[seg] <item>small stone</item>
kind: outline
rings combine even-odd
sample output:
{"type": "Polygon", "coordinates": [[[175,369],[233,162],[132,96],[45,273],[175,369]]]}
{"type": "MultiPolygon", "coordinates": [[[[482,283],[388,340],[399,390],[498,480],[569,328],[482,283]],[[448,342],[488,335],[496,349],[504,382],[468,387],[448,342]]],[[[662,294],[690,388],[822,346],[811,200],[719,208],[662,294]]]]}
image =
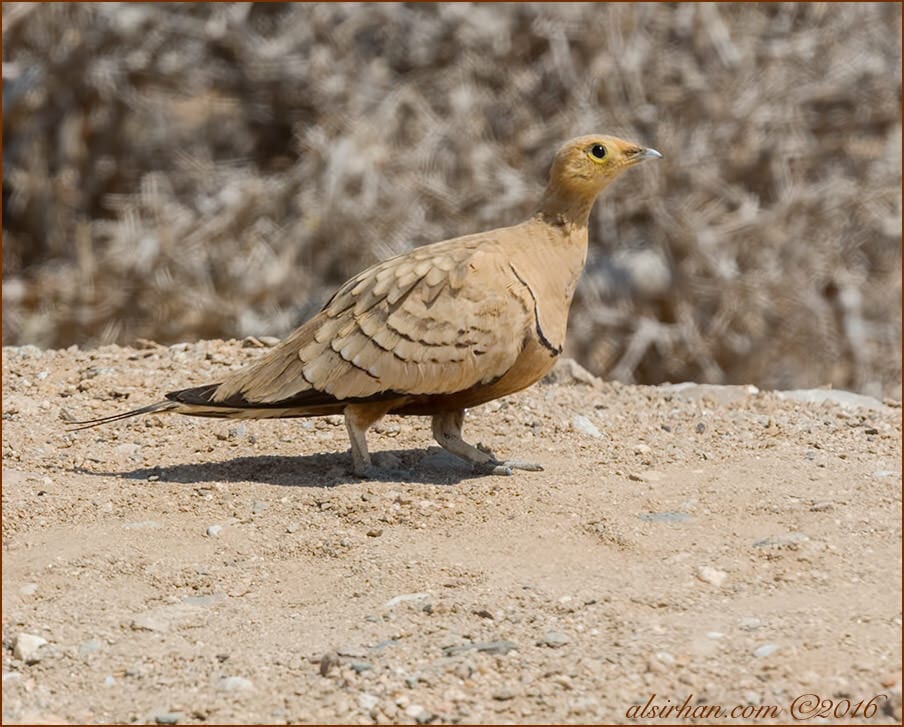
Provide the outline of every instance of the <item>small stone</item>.
{"type": "Polygon", "coordinates": [[[801,532],[790,532],[788,533],[769,537],[753,543],[753,547],[758,548],[767,548],[780,547],[798,544],[810,540],[809,536],[801,532]]]}
{"type": "Polygon", "coordinates": [[[549,631],[544,634],[542,641],[542,644],[551,648],[559,648],[568,644],[570,641],[569,637],[563,633],[558,631],[549,631]]]}
{"type": "Polygon", "coordinates": [[[704,433],[706,428],[704,423],[703,422],[699,422],[695,427],[695,429],[696,433],[700,434],[704,433]]]}
{"type": "Polygon", "coordinates": [[[400,603],[421,600],[425,600],[430,598],[429,594],[425,593],[411,593],[409,594],[404,594],[398,595],[392,598],[385,604],[387,608],[393,608],[400,603]]]}
{"type": "Polygon", "coordinates": [[[219,690],[228,692],[247,691],[254,689],[253,684],[250,680],[243,677],[237,676],[228,676],[220,679],[218,684],[219,690]]]}
{"type": "Polygon", "coordinates": [[[758,658],[764,658],[769,656],[774,653],[780,648],[778,645],[769,643],[770,644],[765,644],[758,647],[753,651],[753,655],[758,658]]]}
{"type": "Polygon", "coordinates": [[[830,501],[822,501],[814,503],[810,508],[810,511],[815,512],[830,512],[834,510],[834,504],[830,501]]]}
{"type": "Polygon", "coordinates": [[[104,678],[103,685],[104,687],[109,688],[116,685],[116,679],[112,675],[108,675],[104,678]]]}
{"type": "Polygon", "coordinates": [[[299,530],[299,526],[298,523],[290,523],[286,528],[286,532],[290,534],[297,532],[299,530]]]}
{"type": "Polygon", "coordinates": [[[379,700],[376,696],[366,692],[360,692],[357,697],[357,703],[360,709],[366,712],[370,712],[372,710],[379,704],[379,700]]]}
{"type": "Polygon", "coordinates": [[[650,446],[644,443],[639,443],[633,446],[633,451],[638,454],[647,454],[652,451],[650,446]]]}
{"type": "Polygon", "coordinates": [[[580,414],[574,416],[572,420],[572,425],[575,430],[582,433],[595,438],[601,438],[602,434],[598,428],[585,416],[580,414]]]}
{"type": "Polygon", "coordinates": [[[178,723],[182,717],[182,713],[178,712],[159,712],[154,715],[154,719],[157,724],[166,725],[173,725],[178,723]]]}
{"type": "Polygon", "coordinates": [[[349,665],[355,672],[359,674],[373,669],[373,664],[369,662],[364,660],[357,659],[351,661],[349,665]]]}
{"type": "Polygon", "coordinates": [[[208,537],[217,538],[219,537],[222,530],[222,526],[217,524],[207,527],[206,533],[208,537]]]}
{"type": "Polygon", "coordinates": [[[708,566],[702,566],[697,569],[697,578],[702,581],[717,587],[721,587],[727,577],[727,572],[708,566]]]}
{"type": "Polygon", "coordinates": [[[254,500],[251,509],[253,514],[257,514],[267,509],[268,505],[267,503],[259,500],[254,500]]]}
{"type": "Polygon", "coordinates": [[[80,644],[78,651],[80,657],[85,658],[102,648],[102,642],[96,639],[92,639],[80,644]]]}
{"type": "Polygon", "coordinates": [[[515,690],[509,686],[504,686],[496,690],[492,695],[492,699],[499,701],[506,701],[514,699],[516,695],[515,690]]]}
{"type": "Polygon", "coordinates": [[[454,656],[472,650],[485,653],[504,655],[517,648],[516,644],[510,641],[504,640],[499,641],[485,642],[478,642],[458,645],[454,645],[443,647],[443,652],[445,656],[454,656]]]}
{"type": "Polygon", "coordinates": [[[760,619],[752,617],[747,617],[740,620],[740,625],[744,630],[751,631],[757,630],[761,627],[762,623],[760,619]]]}
{"type": "Polygon", "coordinates": [[[708,639],[717,640],[723,638],[725,634],[721,632],[715,631],[710,631],[705,634],[708,639]]]}
{"type": "Polygon", "coordinates": [[[409,717],[413,719],[419,724],[425,724],[431,721],[433,715],[425,708],[421,705],[417,704],[412,704],[405,708],[405,714],[409,717]]]}
{"type": "Polygon", "coordinates": [[[38,584],[33,582],[28,583],[20,587],[19,591],[21,595],[28,596],[34,595],[38,588],[38,584]]]}
{"type": "Polygon", "coordinates": [[[326,677],[334,666],[339,665],[340,661],[338,655],[334,652],[328,652],[321,657],[319,665],[319,672],[321,676],[326,677]]]}
{"type": "Polygon", "coordinates": [[[130,625],[131,629],[137,631],[165,632],[169,630],[169,624],[165,621],[148,614],[141,614],[133,619],[130,625]]]}
{"type": "Polygon", "coordinates": [[[31,634],[24,633],[17,636],[14,647],[14,657],[29,664],[36,663],[40,661],[39,651],[41,647],[47,644],[47,640],[39,636],[31,634]]]}
{"type": "Polygon", "coordinates": [[[373,528],[367,531],[366,536],[374,538],[379,537],[383,534],[383,530],[379,528],[373,528]]]}

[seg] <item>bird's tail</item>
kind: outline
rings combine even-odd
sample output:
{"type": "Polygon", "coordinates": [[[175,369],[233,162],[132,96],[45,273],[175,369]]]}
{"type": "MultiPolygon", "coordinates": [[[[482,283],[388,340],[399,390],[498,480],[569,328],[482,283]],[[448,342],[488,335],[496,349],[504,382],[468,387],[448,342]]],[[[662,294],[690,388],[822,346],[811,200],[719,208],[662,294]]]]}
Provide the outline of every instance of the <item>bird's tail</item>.
{"type": "Polygon", "coordinates": [[[121,420],[132,417],[150,413],[156,413],[175,410],[179,407],[179,403],[172,401],[161,401],[150,405],[129,411],[89,420],[70,422],[70,426],[67,427],[67,431],[76,431],[121,420]]]}

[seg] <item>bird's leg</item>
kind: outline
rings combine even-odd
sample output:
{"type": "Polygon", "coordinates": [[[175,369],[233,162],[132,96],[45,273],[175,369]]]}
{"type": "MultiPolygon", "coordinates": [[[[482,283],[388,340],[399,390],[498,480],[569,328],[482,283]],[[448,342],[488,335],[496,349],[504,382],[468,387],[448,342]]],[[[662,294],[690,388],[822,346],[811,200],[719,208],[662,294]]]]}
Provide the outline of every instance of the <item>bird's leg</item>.
{"type": "Polygon", "coordinates": [[[367,477],[372,470],[372,466],[366,440],[366,433],[369,428],[385,415],[391,405],[380,403],[378,404],[351,404],[346,406],[344,410],[345,422],[350,441],[353,470],[356,475],[362,477],[367,477]]]}
{"type": "Polygon", "coordinates": [[[464,441],[461,435],[465,411],[461,409],[433,414],[432,428],[435,439],[442,447],[451,453],[475,464],[489,467],[492,474],[511,474],[511,469],[521,469],[533,471],[539,471],[543,468],[539,465],[527,462],[512,461],[500,462],[490,453],[484,451],[464,441]]]}

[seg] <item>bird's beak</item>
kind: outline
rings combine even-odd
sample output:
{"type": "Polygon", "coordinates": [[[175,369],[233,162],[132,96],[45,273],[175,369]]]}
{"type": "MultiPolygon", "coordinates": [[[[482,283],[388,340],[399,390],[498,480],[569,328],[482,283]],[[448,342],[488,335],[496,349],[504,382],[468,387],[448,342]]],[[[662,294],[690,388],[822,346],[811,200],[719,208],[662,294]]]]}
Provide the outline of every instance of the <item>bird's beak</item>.
{"type": "Polygon", "coordinates": [[[626,152],[626,163],[631,166],[635,165],[647,160],[663,158],[662,156],[657,150],[650,148],[636,147],[626,152]]]}

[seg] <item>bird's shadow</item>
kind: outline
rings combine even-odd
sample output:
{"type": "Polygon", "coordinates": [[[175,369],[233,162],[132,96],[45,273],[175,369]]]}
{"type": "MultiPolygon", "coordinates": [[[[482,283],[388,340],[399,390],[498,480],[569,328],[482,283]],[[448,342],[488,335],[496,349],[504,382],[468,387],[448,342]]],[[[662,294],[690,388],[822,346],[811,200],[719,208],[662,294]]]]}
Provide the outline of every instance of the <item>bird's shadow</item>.
{"type": "Polygon", "coordinates": [[[468,463],[439,448],[390,450],[374,453],[375,470],[367,479],[353,474],[349,453],[325,453],[301,456],[283,456],[277,455],[243,456],[217,462],[198,462],[136,469],[122,472],[95,472],[91,474],[119,477],[127,479],[196,484],[211,482],[253,482],[290,487],[328,487],[371,480],[377,482],[397,482],[448,485],[484,475],[468,463]]]}

